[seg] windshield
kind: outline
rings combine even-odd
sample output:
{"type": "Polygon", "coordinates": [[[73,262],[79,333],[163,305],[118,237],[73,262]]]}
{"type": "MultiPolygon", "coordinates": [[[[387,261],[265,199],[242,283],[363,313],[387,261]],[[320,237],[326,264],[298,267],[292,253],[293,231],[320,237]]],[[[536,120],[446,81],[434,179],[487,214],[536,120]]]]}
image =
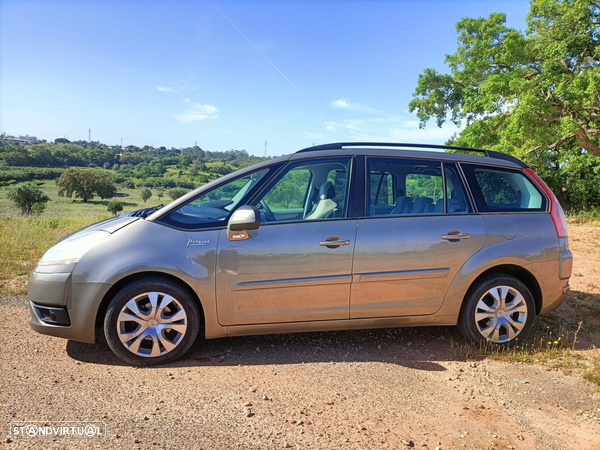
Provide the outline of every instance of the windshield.
{"type": "Polygon", "coordinates": [[[162,219],[162,222],[181,228],[195,229],[211,226],[218,226],[225,223],[230,214],[269,171],[271,169],[267,168],[244,176],[228,182],[198,197],[175,210],[162,219]]]}

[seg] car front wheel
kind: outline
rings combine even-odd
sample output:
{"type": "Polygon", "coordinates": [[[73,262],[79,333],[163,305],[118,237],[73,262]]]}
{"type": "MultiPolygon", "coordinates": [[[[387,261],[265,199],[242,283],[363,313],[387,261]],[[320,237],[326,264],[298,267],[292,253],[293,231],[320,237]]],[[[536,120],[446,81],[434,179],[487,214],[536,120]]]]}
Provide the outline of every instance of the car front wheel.
{"type": "Polygon", "coordinates": [[[107,341],[111,349],[119,358],[133,365],[147,366],[168,363],[181,357],[193,344],[198,334],[200,313],[197,302],[188,291],[175,283],[157,278],[149,278],[135,281],[122,288],[109,304],[104,321],[104,330],[107,341]]]}
{"type": "Polygon", "coordinates": [[[484,343],[489,342],[495,344],[510,345],[524,340],[531,329],[535,316],[535,306],[532,294],[525,284],[516,278],[509,275],[493,274],[481,280],[469,290],[462,307],[459,318],[458,327],[463,336],[474,343],[484,343]]]}

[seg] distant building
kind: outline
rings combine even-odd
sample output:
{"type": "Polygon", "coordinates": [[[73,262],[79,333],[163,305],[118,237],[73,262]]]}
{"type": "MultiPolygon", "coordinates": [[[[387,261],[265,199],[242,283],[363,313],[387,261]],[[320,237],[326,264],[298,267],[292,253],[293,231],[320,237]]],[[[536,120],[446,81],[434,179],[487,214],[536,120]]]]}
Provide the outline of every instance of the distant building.
{"type": "Polygon", "coordinates": [[[68,139],[64,138],[58,138],[53,141],[56,143],[64,143],[62,144],[70,143],[70,141],[68,139]]]}
{"type": "Polygon", "coordinates": [[[33,143],[29,140],[20,138],[11,137],[7,137],[2,139],[3,144],[4,143],[10,144],[25,145],[30,145],[33,143]]]}

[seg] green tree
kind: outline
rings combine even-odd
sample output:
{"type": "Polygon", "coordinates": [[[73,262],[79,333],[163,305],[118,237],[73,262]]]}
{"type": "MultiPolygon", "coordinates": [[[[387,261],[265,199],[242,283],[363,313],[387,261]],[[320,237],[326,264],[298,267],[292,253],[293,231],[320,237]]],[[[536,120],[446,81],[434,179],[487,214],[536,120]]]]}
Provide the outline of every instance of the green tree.
{"type": "Polygon", "coordinates": [[[173,200],[175,200],[184,195],[188,192],[186,189],[180,188],[175,188],[168,191],[168,193],[169,197],[173,200]]]}
{"type": "Polygon", "coordinates": [[[146,188],[143,188],[140,194],[142,200],[146,203],[148,199],[152,197],[152,193],[150,189],[146,188]]]}
{"type": "Polygon", "coordinates": [[[417,112],[422,128],[433,118],[439,127],[447,120],[465,127],[448,142],[460,146],[487,148],[513,154],[531,165],[550,186],[567,209],[584,210],[600,206],[600,47],[598,38],[600,31],[600,2],[585,0],[532,0],[527,18],[527,28],[524,32],[505,26],[505,14],[495,13],[486,18],[464,18],[457,25],[458,47],[456,52],[445,57],[451,72],[446,74],[427,68],[420,76],[408,110],[417,112]]]}
{"type": "Polygon", "coordinates": [[[123,207],[120,201],[114,199],[110,201],[109,201],[106,209],[114,215],[117,215],[119,211],[123,211],[123,207]]]}
{"type": "Polygon", "coordinates": [[[113,197],[116,191],[115,187],[110,181],[94,171],[75,168],[70,168],[63,173],[57,182],[59,188],[58,195],[71,198],[74,194],[76,198],[81,198],[84,203],[93,198],[95,194],[104,199],[113,197]]]}
{"type": "Polygon", "coordinates": [[[423,128],[429,119],[435,119],[439,127],[448,119],[457,124],[466,123],[466,127],[455,141],[456,143],[488,147],[520,156],[555,150],[575,143],[589,154],[600,157],[600,49],[598,40],[600,17],[600,2],[587,0],[531,0],[526,32],[505,26],[505,14],[493,13],[487,18],[464,18],[457,24],[458,48],[454,54],[447,55],[445,61],[450,67],[450,74],[439,73],[433,69],[426,69],[420,76],[409,111],[416,111],[423,128]]]}
{"type": "Polygon", "coordinates": [[[164,194],[164,188],[158,188],[157,191],[157,196],[159,199],[159,200],[163,198],[164,194]]]}
{"type": "Polygon", "coordinates": [[[20,209],[23,214],[30,214],[33,210],[39,214],[44,210],[45,205],[50,199],[40,188],[30,183],[27,183],[18,185],[9,189],[7,193],[7,198],[16,204],[20,209]],[[44,205],[42,206],[36,206],[38,205],[44,205]]]}

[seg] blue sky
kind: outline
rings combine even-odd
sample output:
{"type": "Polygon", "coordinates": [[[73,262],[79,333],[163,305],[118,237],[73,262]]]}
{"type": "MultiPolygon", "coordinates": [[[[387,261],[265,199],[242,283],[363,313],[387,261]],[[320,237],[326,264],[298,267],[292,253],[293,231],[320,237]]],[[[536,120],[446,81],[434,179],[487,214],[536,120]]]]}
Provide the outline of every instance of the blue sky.
{"type": "Polygon", "coordinates": [[[159,145],[178,147],[197,144],[207,150],[243,149],[261,156],[267,139],[269,155],[280,155],[317,143],[361,140],[442,143],[457,130],[449,123],[440,130],[433,122],[420,131],[416,117],[407,110],[419,73],[427,66],[444,71],[444,55],[456,51],[455,22],[466,16],[485,16],[492,12],[506,12],[509,25],[524,30],[528,1],[264,1],[260,2],[142,1],[56,1],[0,0],[0,130],[13,134],[28,134],[48,139],[65,136],[74,140],[87,138],[90,127],[93,139],[110,144],[159,145]]]}

